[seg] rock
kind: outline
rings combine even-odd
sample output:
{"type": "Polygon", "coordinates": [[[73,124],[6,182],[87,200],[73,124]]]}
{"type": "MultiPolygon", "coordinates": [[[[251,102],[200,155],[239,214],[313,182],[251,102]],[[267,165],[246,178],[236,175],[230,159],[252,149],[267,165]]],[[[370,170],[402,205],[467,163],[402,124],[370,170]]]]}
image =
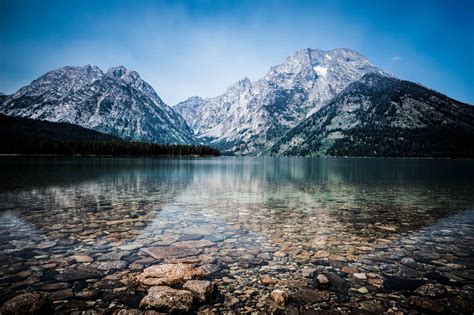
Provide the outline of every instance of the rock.
{"type": "Polygon", "coordinates": [[[74,255],[70,257],[70,258],[74,259],[76,262],[81,263],[88,263],[93,261],[93,258],[89,257],[91,256],[83,255],[74,255]]]}
{"type": "Polygon", "coordinates": [[[366,287],[362,287],[356,290],[358,291],[358,292],[362,294],[366,294],[369,293],[368,289],[366,287]]]}
{"type": "Polygon", "coordinates": [[[56,291],[50,294],[49,297],[52,301],[65,300],[69,298],[74,296],[73,290],[69,288],[61,290],[57,291],[56,291]]]}
{"type": "Polygon", "coordinates": [[[386,279],[385,279],[383,284],[385,288],[392,290],[411,291],[415,290],[419,287],[426,283],[425,282],[421,280],[404,279],[402,278],[394,277],[390,277],[386,279]]]}
{"type": "Polygon", "coordinates": [[[94,268],[93,268],[89,266],[81,266],[76,268],[70,267],[66,268],[63,272],[56,276],[56,279],[60,281],[64,281],[68,282],[72,281],[90,279],[95,279],[103,277],[103,274],[94,268]]]}
{"type": "Polygon", "coordinates": [[[343,262],[347,261],[347,258],[343,256],[335,254],[331,254],[330,256],[329,254],[329,259],[332,260],[336,261],[343,262]]]}
{"type": "Polygon", "coordinates": [[[431,283],[423,285],[415,290],[415,293],[419,295],[436,298],[443,297],[447,292],[446,288],[443,285],[439,284],[432,284],[431,283]]]}
{"type": "Polygon", "coordinates": [[[380,303],[377,302],[373,300],[365,300],[367,301],[362,301],[359,303],[361,309],[369,312],[375,314],[381,314],[385,312],[386,310],[384,306],[380,303]]]}
{"type": "Polygon", "coordinates": [[[199,269],[203,270],[204,276],[208,276],[218,272],[222,270],[221,269],[217,264],[213,264],[209,263],[210,264],[206,264],[199,266],[199,269]]]}
{"type": "Polygon", "coordinates": [[[416,263],[415,259],[414,259],[410,257],[404,257],[406,258],[402,258],[400,262],[404,265],[408,267],[416,269],[415,268],[417,267],[417,263],[416,263]]]}
{"type": "Polygon", "coordinates": [[[330,297],[329,293],[326,291],[319,291],[308,288],[299,288],[297,292],[297,298],[301,301],[306,304],[311,305],[315,303],[324,301],[328,301],[330,297]]]}
{"type": "Polygon", "coordinates": [[[178,258],[182,258],[190,256],[195,256],[199,254],[198,250],[194,248],[186,246],[178,246],[173,245],[169,246],[154,247],[143,249],[143,251],[151,256],[156,259],[178,258]]]}
{"type": "Polygon", "coordinates": [[[323,274],[319,274],[316,278],[316,283],[318,288],[323,290],[328,289],[329,289],[330,285],[330,282],[327,276],[323,274]]]}
{"type": "Polygon", "coordinates": [[[214,243],[208,240],[200,239],[202,240],[194,240],[182,241],[173,245],[173,246],[177,247],[181,246],[191,248],[205,248],[210,247],[215,245],[214,243]]]}
{"type": "Polygon", "coordinates": [[[216,286],[212,282],[205,280],[189,280],[184,284],[182,288],[188,290],[192,292],[194,297],[201,303],[206,303],[211,301],[215,295],[216,291],[216,286]]]}
{"type": "Polygon", "coordinates": [[[178,241],[185,241],[194,240],[198,240],[203,238],[203,235],[199,234],[184,234],[179,236],[178,241]]]}
{"type": "Polygon", "coordinates": [[[357,268],[348,266],[343,266],[341,269],[342,272],[350,274],[359,273],[359,270],[357,268]]]}
{"type": "Polygon", "coordinates": [[[326,273],[325,275],[327,276],[330,282],[332,288],[337,291],[342,292],[346,291],[346,287],[347,287],[345,280],[338,276],[337,274],[333,273],[326,273]]]}
{"type": "Polygon", "coordinates": [[[101,262],[97,268],[98,269],[102,271],[104,271],[108,273],[112,271],[125,269],[128,265],[128,263],[122,260],[117,260],[119,261],[109,261],[101,262]]]}
{"type": "Polygon", "coordinates": [[[379,225],[374,228],[376,228],[383,231],[394,232],[398,231],[397,230],[397,227],[393,226],[383,225],[379,225]]]}
{"type": "Polygon", "coordinates": [[[443,306],[440,301],[418,296],[412,296],[407,299],[409,305],[422,311],[424,311],[436,313],[443,313],[444,309],[443,306]]]}
{"type": "Polygon", "coordinates": [[[270,297],[278,306],[283,307],[284,307],[286,303],[288,298],[288,294],[285,291],[277,289],[278,290],[273,290],[270,295],[270,297]]]}
{"type": "Polygon", "coordinates": [[[172,286],[178,286],[183,284],[189,280],[202,279],[204,275],[203,271],[198,268],[193,268],[192,265],[184,264],[164,264],[160,265],[155,265],[147,268],[137,277],[137,281],[138,281],[146,285],[161,286],[165,285],[172,286]]]}
{"type": "Polygon", "coordinates": [[[44,285],[38,288],[38,290],[43,291],[53,291],[62,290],[70,287],[70,283],[64,282],[54,282],[56,283],[52,283],[44,285]]]}
{"type": "Polygon", "coordinates": [[[416,260],[424,262],[429,262],[432,260],[436,260],[441,258],[441,257],[438,253],[433,250],[427,251],[429,250],[421,250],[413,252],[413,255],[416,260]]]}
{"type": "Polygon", "coordinates": [[[87,300],[91,300],[97,298],[99,295],[99,291],[94,289],[84,289],[76,294],[76,298],[81,299],[87,300]]]}
{"type": "Polygon", "coordinates": [[[46,242],[39,243],[39,244],[35,246],[35,248],[40,249],[47,249],[53,247],[57,245],[57,242],[55,241],[44,241],[46,242]]]}
{"type": "Polygon", "coordinates": [[[260,277],[260,281],[263,285],[267,286],[269,285],[273,285],[277,283],[277,280],[274,279],[267,275],[264,275],[260,277]]]}
{"type": "Polygon", "coordinates": [[[47,301],[45,297],[41,294],[37,292],[27,293],[18,295],[5,302],[0,309],[0,314],[5,315],[14,315],[29,314],[35,314],[39,313],[46,307],[47,301]]]}
{"type": "Polygon", "coordinates": [[[354,273],[353,276],[358,279],[365,280],[367,279],[367,277],[365,273],[354,273]]]}
{"type": "Polygon", "coordinates": [[[306,267],[304,268],[303,268],[301,272],[302,272],[303,277],[308,278],[313,278],[315,273],[317,270],[317,268],[310,268],[306,267]]]}
{"type": "Polygon", "coordinates": [[[193,304],[193,295],[190,291],[173,289],[169,287],[163,286],[155,286],[150,288],[147,295],[141,300],[140,304],[140,308],[147,310],[153,309],[161,311],[170,312],[188,312],[191,308],[193,304]]]}

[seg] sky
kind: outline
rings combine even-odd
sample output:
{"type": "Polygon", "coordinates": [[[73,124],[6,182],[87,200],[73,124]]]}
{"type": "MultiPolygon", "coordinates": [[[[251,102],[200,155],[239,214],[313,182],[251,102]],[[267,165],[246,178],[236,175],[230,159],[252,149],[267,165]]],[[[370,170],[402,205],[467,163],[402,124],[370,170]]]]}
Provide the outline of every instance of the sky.
{"type": "Polygon", "coordinates": [[[374,64],[399,78],[417,82],[464,102],[474,104],[474,0],[443,1],[433,0],[375,0],[273,1],[267,0],[211,1],[79,0],[50,1],[0,0],[0,92],[10,94],[48,71],[68,65],[96,65],[105,71],[110,67],[120,65],[137,71],[144,80],[150,83],[164,101],[171,106],[193,95],[210,97],[222,94],[229,85],[245,77],[256,80],[264,76],[271,66],[282,63],[287,56],[302,48],[317,48],[321,49],[348,48],[362,53],[374,64]]]}

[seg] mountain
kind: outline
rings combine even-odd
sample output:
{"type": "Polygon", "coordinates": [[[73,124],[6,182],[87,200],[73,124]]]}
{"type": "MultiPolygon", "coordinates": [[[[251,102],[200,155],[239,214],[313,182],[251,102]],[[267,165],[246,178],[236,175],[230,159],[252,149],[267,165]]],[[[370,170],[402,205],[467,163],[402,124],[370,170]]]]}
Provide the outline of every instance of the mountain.
{"type": "Polygon", "coordinates": [[[474,157],[474,107],[457,101],[446,96],[417,84],[377,73],[370,73],[348,86],[329,103],[286,134],[269,151],[270,155],[285,156],[385,156],[474,157]]]}
{"type": "Polygon", "coordinates": [[[181,116],[163,102],[150,85],[141,79],[137,72],[129,70],[121,66],[111,68],[105,73],[96,66],[75,67],[68,66],[47,73],[13,94],[2,98],[0,106],[0,112],[10,116],[16,116],[56,122],[65,122],[117,136],[124,139],[164,143],[195,143],[195,138],[192,131],[181,116]]]}
{"type": "Polygon", "coordinates": [[[383,73],[359,53],[346,49],[337,49],[326,51],[315,49],[302,49],[286,59],[282,64],[272,67],[262,79],[252,82],[247,77],[232,85],[220,96],[206,99],[194,97],[178,104],[174,108],[184,117],[199,139],[219,148],[225,153],[241,155],[255,155],[264,151],[272,145],[289,130],[311,114],[318,110],[341,91],[350,83],[371,72],[383,73]]]}

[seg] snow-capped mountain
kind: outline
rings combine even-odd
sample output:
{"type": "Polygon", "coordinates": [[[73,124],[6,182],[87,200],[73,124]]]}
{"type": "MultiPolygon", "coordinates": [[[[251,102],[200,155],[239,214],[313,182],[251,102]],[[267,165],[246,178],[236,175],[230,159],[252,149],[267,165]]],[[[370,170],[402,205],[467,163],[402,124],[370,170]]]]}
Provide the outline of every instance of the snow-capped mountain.
{"type": "Polygon", "coordinates": [[[239,155],[251,155],[260,154],[270,147],[289,130],[310,115],[318,110],[341,91],[350,83],[359,79],[365,74],[372,72],[383,73],[380,69],[372,65],[365,57],[358,53],[347,49],[338,49],[327,51],[315,49],[303,49],[288,57],[281,65],[272,67],[262,79],[252,82],[246,78],[232,85],[220,96],[206,99],[194,97],[178,104],[174,107],[186,120],[198,138],[222,149],[224,153],[231,153],[239,155]]]}
{"type": "Polygon", "coordinates": [[[141,79],[137,72],[129,70],[122,66],[114,67],[105,72],[95,66],[75,67],[68,66],[47,73],[11,95],[4,97],[0,105],[0,112],[10,116],[17,116],[56,122],[67,122],[117,136],[126,139],[165,143],[195,143],[195,138],[192,131],[181,116],[162,101],[150,85],[141,79]]]}
{"type": "Polygon", "coordinates": [[[413,82],[405,81],[377,73],[370,73],[348,86],[329,103],[283,136],[270,150],[270,154],[280,156],[411,156],[474,157],[474,107],[457,101],[413,82]]]}

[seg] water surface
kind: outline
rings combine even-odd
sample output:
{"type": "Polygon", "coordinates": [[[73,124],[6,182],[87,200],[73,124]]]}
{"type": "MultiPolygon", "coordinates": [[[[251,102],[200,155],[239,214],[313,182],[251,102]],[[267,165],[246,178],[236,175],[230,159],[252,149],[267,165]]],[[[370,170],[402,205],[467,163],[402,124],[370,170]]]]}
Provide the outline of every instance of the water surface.
{"type": "Polygon", "coordinates": [[[199,310],[265,311],[276,307],[268,298],[271,291],[279,287],[295,294],[295,302],[287,304],[287,309],[337,309],[343,313],[358,308],[374,312],[422,309],[427,306],[416,299],[425,299],[443,312],[470,312],[472,307],[474,276],[474,160],[252,158],[223,157],[199,159],[28,158],[2,158],[0,163],[0,303],[21,292],[36,291],[49,295],[52,312],[91,309],[115,310],[136,308],[144,293],[129,280],[150,265],[194,259],[197,266],[205,266],[209,272],[207,277],[217,284],[224,298],[216,304],[199,306],[199,310]],[[308,302],[300,288],[318,289],[313,276],[321,273],[334,275],[343,281],[340,288],[333,286],[320,301],[308,302]],[[58,280],[65,268],[86,265],[97,269],[103,275],[98,279],[84,279],[69,283],[58,280]],[[146,248],[177,245],[197,249],[198,253],[157,259],[144,252],[146,248]],[[439,296],[429,297],[404,286],[407,279],[443,286],[447,291],[439,296]],[[89,257],[78,262],[76,256],[89,257]],[[270,283],[260,280],[267,275],[270,283]]]}

